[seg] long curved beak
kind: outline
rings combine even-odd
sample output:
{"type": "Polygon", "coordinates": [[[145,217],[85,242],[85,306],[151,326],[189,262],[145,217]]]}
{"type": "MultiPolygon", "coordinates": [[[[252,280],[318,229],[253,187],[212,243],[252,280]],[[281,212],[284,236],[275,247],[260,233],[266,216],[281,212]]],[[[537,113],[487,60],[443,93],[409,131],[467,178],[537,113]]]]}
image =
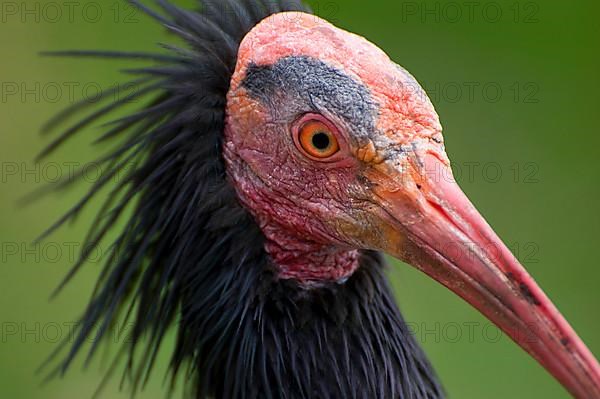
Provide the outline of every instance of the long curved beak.
{"type": "Polygon", "coordinates": [[[445,155],[429,150],[409,156],[402,169],[390,164],[382,166],[377,174],[374,191],[385,214],[387,228],[383,233],[383,250],[418,268],[459,295],[499,327],[549,371],[574,397],[583,399],[600,398],[600,366],[595,358],[549,299],[491,228],[454,181],[445,155]]]}

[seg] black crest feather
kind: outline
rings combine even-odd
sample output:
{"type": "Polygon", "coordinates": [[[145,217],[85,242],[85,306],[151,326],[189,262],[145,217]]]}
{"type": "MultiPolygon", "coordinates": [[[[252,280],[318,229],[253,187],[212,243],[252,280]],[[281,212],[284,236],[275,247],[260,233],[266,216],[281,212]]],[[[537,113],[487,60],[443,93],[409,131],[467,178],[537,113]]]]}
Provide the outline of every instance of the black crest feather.
{"type": "MultiPolygon", "coordinates": [[[[132,3],[187,43],[187,48],[168,47],[169,54],[104,51],[61,51],[48,54],[61,56],[119,58],[153,62],[150,66],[123,71],[138,76],[132,83],[138,88],[129,96],[104,104],[77,103],[60,113],[45,126],[45,131],[54,131],[71,116],[91,108],[89,114],[59,133],[39,157],[46,157],[68,139],[133,99],[149,98],[145,107],[108,125],[96,141],[121,140],[117,149],[98,158],[106,173],[89,188],[89,192],[44,234],[75,218],[96,194],[107,186],[111,191],[92,224],[81,255],[59,289],[76,273],[121,218],[128,221],[112,245],[90,301],[76,330],[75,339],[55,371],[65,373],[89,336],[105,337],[119,320],[129,320],[135,326],[131,338],[122,349],[128,358],[124,376],[136,389],[146,381],[152,369],[159,348],[169,328],[176,327],[177,339],[170,365],[173,380],[184,368],[193,398],[435,398],[443,396],[432,369],[401,318],[383,274],[383,261],[377,253],[363,252],[360,269],[344,284],[332,284],[308,290],[291,281],[277,280],[263,247],[263,235],[251,216],[238,203],[233,187],[227,181],[221,150],[227,92],[236,61],[238,46],[244,35],[263,18],[280,11],[309,11],[297,0],[204,0],[197,11],[182,10],[165,0],[156,0],[156,10],[136,1],[132,3]],[[118,174],[118,184],[111,184],[118,174]]],[[[62,188],[78,181],[77,174],[61,184],[62,188]]],[[[99,340],[95,339],[88,356],[95,354],[99,340]]],[[[110,91],[104,92],[100,101],[110,98],[110,91]]]]}

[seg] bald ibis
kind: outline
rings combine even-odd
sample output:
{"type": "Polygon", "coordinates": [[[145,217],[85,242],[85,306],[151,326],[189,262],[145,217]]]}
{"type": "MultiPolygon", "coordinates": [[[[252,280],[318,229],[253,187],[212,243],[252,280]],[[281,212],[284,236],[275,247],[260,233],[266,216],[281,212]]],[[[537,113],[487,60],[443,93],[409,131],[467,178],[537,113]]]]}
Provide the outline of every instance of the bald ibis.
{"type": "MultiPolygon", "coordinates": [[[[310,14],[308,8],[295,0],[203,0],[196,11],[185,10],[163,0],[152,6],[134,4],[186,43],[157,53],[102,51],[58,51],[50,54],[62,56],[118,58],[152,63],[124,71],[135,76],[136,90],[121,99],[102,92],[101,101],[76,103],[49,122],[47,131],[62,125],[72,115],[91,109],[82,119],[65,129],[40,155],[45,157],[77,132],[135,100],[144,102],[135,112],[108,123],[98,141],[119,144],[94,161],[104,166],[104,174],[78,203],[47,232],[72,219],[105,187],[111,190],[91,226],[83,253],[61,286],[66,283],[121,220],[127,220],[117,232],[92,297],[78,325],[75,338],[55,369],[63,374],[90,335],[104,337],[116,323],[131,321],[135,329],[124,349],[129,357],[125,373],[136,389],[148,379],[161,343],[172,326],[178,332],[169,368],[173,379],[184,371],[191,398],[439,398],[445,395],[431,366],[400,315],[384,273],[382,251],[411,264],[461,296],[515,340],[578,399],[600,398],[600,366],[581,340],[453,181],[437,114],[415,79],[373,44],[310,14]]],[[[79,181],[75,174],[62,187],[79,181]]],[[[95,353],[99,340],[94,340],[89,353],[95,353]]]]}

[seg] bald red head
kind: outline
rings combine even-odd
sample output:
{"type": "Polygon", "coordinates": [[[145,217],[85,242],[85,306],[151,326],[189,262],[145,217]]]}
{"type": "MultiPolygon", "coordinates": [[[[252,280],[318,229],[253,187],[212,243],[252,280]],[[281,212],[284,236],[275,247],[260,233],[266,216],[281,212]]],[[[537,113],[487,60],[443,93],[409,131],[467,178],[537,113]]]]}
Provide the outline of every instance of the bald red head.
{"type": "Polygon", "coordinates": [[[554,375],[577,398],[600,398],[600,367],[592,355],[552,304],[468,200],[453,180],[443,143],[439,119],[430,101],[410,74],[390,60],[386,54],[363,38],[339,29],[315,16],[299,13],[281,13],[269,17],[256,26],[241,43],[237,65],[228,94],[226,136],[224,151],[229,174],[243,203],[254,215],[266,236],[266,247],[281,278],[295,279],[307,286],[333,281],[342,282],[356,270],[359,249],[372,249],[384,251],[417,267],[461,296],[497,324],[554,375]]]}
{"type": "Polygon", "coordinates": [[[296,12],[274,14],[260,23],[247,35],[240,45],[236,70],[233,76],[229,101],[229,107],[244,106],[243,97],[240,92],[249,66],[271,66],[283,59],[293,57],[307,57],[318,60],[331,67],[337,69],[366,87],[379,106],[378,129],[389,134],[396,140],[412,140],[419,137],[428,137],[442,132],[438,116],[429,99],[418,83],[406,70],[394,63],[390,59],[382,50],[362,37],[337,28],[328,22],[313,15],[296,12]]]}

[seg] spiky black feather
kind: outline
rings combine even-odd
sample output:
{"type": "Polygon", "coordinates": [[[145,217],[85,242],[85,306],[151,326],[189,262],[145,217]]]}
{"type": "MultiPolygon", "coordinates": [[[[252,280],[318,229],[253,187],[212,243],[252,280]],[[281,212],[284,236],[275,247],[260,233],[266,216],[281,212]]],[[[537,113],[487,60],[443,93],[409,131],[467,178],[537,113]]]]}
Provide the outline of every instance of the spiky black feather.
{"type": "MultiPolygon", "coordinates": [[[[105,167],[105,175],[89,189],[89,193],[46,233],[73,219],[104,186],[112,189],[91,227],[81,257],[60,287],[68,282],[131,206],[133,210],[114,242],[68,353],[61,361],[57,371],[64,374],[90,335],[103,338],[119,319],[131,320],[135,328],[124,349],[128,358],[124,378],[132,382],[134,390],[147,380],[164,337],[171,326],[177,329],[176,347],[169,364],[173,378],[184,369],[195,398],[435,398],[443,396],[432,369],[402,320],[385,279],[380,255],[364,251],[359,269],[346,283],[306,289],[292,281],[277,280],[263,246],[263,235],[249,213],[239,205],[234,189],[227,180],[221,150],[227,92],[241,38],[259,21],[272,13],[290,10],[309,11],[297,0],[204,0],[198,11],[185,11],[164,0],[157,0],[158,11],[137,2],[133,3],[187,43],[187,49],[166,46],[171,54],[100,51],[62,51],[51,54],[63,56],[114,58],[153,61],[151,66],[125,70],[127,74],[142,75],[132,82],[140,87],[132,95],[96,108],[58,136],[40,155],[45,157],[71,137],[132,99],[152,96],[146,107],[107,126],[98,141],[121,139],[120,147],[96,160],[105,167]],[[118,184],[109,185],[118,174],[118,184]]],[[[70,107],[46,124],[49,131],[63,124],[69,117],[94,105],[83,102],[70,107]]],[[[77,174],[61,185],[65,187],[79,180],[77,174]]],[[[99,340],[95,339],[88,356],[95,354],[99,340]]]]}

